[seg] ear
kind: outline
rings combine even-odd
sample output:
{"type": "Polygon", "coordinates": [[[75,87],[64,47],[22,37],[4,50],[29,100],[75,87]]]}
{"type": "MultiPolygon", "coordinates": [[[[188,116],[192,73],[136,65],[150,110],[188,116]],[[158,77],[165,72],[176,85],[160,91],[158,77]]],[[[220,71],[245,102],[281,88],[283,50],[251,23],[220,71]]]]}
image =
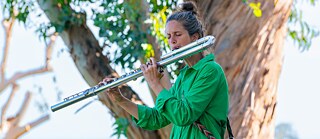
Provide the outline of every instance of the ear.
{"type": "Polygon", "coordinates": [[[192,35],[192,41],[195,41],[199,39],[200,37],[199,33],[196,33],[192,35]]]}

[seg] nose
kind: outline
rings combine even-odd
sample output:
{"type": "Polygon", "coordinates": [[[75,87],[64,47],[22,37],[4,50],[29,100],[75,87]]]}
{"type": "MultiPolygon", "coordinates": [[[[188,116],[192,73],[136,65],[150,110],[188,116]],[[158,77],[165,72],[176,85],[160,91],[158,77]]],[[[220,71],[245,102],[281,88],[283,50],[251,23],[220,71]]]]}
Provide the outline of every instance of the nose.
{"type": "Polygon", "coordinates": [[[176,44],[177,42],[175,38],[173,37],[171,37],[169,41],[171,45],[172,44],[176,44]]]}

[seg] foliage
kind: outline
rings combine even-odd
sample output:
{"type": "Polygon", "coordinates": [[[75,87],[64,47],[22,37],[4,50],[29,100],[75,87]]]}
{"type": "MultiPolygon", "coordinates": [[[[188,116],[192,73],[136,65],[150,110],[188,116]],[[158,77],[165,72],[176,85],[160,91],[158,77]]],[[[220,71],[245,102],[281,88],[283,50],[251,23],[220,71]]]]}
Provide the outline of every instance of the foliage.
{"type": "Polygon", "coordinates": [[[1,6],[3,6],[3,10],[2,12],[9,17],[14,17],[20,21],[23,21],[21,22],[26,23],[27,18],[29,14],[32,10],[32,7],[34,7],[34,3],[30,2],[31,1],[19,0],[7,0],[5,1],[1,1],[1,6]]]}
{"type": "Polygon", "coordinates": [[[253,10],[253,14],[257,17],[261,17],[262,15],[262,10],[260,9],[261,3],[259,2],[256,3],[252,2],[249,4],[249,7],[253,10]]]}
{"type": "MultiPolygon", "coordinates": [[[[154,55],[154,52],[150,43],[147,39],[148,34],[156,37],[161,47],[162,51],[169,51],[168,43],[163,30],[165,26],[166,16],[172,11],[168,10],[176,6],[177,2],[172,0],[166,0],[162,1],[156,0],[148,0],[149,7],[148,11],[149,15],[140,11],[141,7],[136,3],[130,3],[130,1],[104,0],[57,0],[58,6],[62,12],[58,15],[60,20],[57,22],[40,23],[37,31],[42,38],[46,39],[46,38],[50,32],[61,32],[67,29],[71,25],[81,25],[86,23],[88,19],[93,21],[94,25],[99,28],[99,36],[102,40],[102,45],[104,52],[110,50],[112,46],[116,46],[115,57],[109,59],[125,68],[134,68],[133,65],[138,59],[145,59],[154,55]]],[[[289,24],[296,25],[300,25],[300,30],[295,30],[291,28],[294,26],[289,26],[289,35],[294,41],[298,43],[299,47],[305,49],[310,47],[312,39],[320,33],[302,19],[302,12],[298,10],[296,0],[292,8],[292,12],[289,19],[289,24]]],[[[8,17],[14,17],[26,25],[32,19],[27,20],[37,7],[36,0],[6,0],[0,2],[4,14],[8,17]]],[[[255,17],[263,18],[263,12],[260,8],[260,3],[246,0],[241,1],[250,7],[255,17]]],[[[117,118],[115,124],[117,132],[112,135],[118,135],[126,133],[128,121],[122,118],[117,118]]],[[[174,66],[169,69],[178,75],[178,67],[174,66]]],[[[311,4],[315,4],[316,0],[309,0],[311,4]]],[[[42,16],[40,14],[35,17],[42,16]]]]}
{"type": "MultiPolygon", "coordinates": [[[[150,13],[150,19],[149,19],[145,22],[153,24],[152,25],[151,27],[152,33],[151,31],[152,35],[156,37],[158,41],[158,43],[161,47],[163,52],[167,53],[171,51],[168,41],[164,32],[167,16],[172,12],[167,6],[163,6],[161,10],[160,8],[159,10],[152,13],[150,13]]],[[[166,67],[169,72],[170,77],[171,79],[175,79],[179,73],[180,69],[182,68],[184,64],[181,62],[176,62],[176,63],[169,65],[166,67]]]]}
{"type": "Polygon", "coordinates": [[[42,22],[38,24],[39,23],[34,23],[35,18],[39,18],[40,21],[43,16],[43,12],[38,9],[40,9],[37,4],[37,0],[7,0],[5,1],[1,1],[0,7],[4,6],[3,7],[3,12],[5,16],[6,17],[10,18],[15,17],[19,21],[26,25],[33,26],[37,26],[37,30],[36,31],[39,35],[39,37],[44,39],[45,40],[54,33],[57,32],[61,32],[66,29],[71,25],[80,25],[84,23],[86,21],[85,16],[85,12],[82,10],[77,11],[70,8],[70,6],[77,7],[75,6],[81,7],[78,5],[86,3],[92,3],[96,1],[92,0],[56,0],[58,8],[62,11],[58,16],[59,16],[59,22],[48,22],[50,23],[42,22]]]}
{"type": "MultiPolygon", "coordinates": [[[[310,24],[303,20],[303,12],[299,8],[298,6],[300,5],[297,0],[295,0],[293,5],[289,19],[289,21],[288,36],[298,45],[300,50],[302,51],[307,50],[310,48],[312,40],[313,39],[319,35],[319,29],[317,29],[311,26],[310,24]],[[295,28],[299,27],[298,28],[298,29],[295,28]]],[[[310,4],[315,5],[315,0],[309,0],[310,4]]]]}
{"type": "Polygon", "coordinates": [[[142,26],[140,26],[141,23],[135,21],[143,21],[143,17],[133,8],[138,5],[131,5],[127,3],[123,2],[121,3],[116,0],[110,0],[109,3],[103,3],[100,5],[104,10],[101,12],[95,13],[97,12],[93,11],[95,16],[94,21],[95,26],[99,27],[99,37],[105,38],[105,44],[115,43],[120,49],[117,49],[115,53],[116,57],[114,62],[121,65],[124,69],[126,62],[128,67],[132,68],[135,61],[136,61],[145,54],[142,47],[142,44],[147,44],[146,32],[142,32],[142,26]]]}
{"type": "Polygon", "coordinates": [[[157,39],[159,44],[162,46],[163,50],[167,52],[170,51],[169,48],[168,40],[167,39],[164,32],[167,16],[167,15],[171,13],[173,11],[169,10],[165,5],[162,10],[161,8],[160,11],[159,11],[155,13],[150,13],[150,18],[147,22],[152,24],[151,28],[153,37],[154,36],[156,36],[157,39]]]}
{"type": "Polygon", "coordinates": [[[251,9],[253,13],[256,17],[261,17],[262,16],[262,12],[261,7],[260,9],[261,3],[259,2],[254,3],[256,2],[248,2],[248,0],[242,0],[242,4],[243,3],[249,6],[251,9]]]}
{"type": "MultiPolygon", "coordinates": [[[[300,5],[297,0],[294,0],[294,2],[291,9],[291,12],[288,23],[289,24],[288,31],[288,37],[290,37],[294,41],[297,46],[298,44],[300,51],[308,50],[310,47],[313,39],[319,35],[319,29],[317,29],[313,27],[307,22],[303,20],[303,12],[300,10],[298,6],[300,5]],[[298,27],[298,29],[295,28],[298,27]]],[[[249,0],[243,0],[241,1],[249,7],[250,7],[253,13],[256,17],[261,17],[263,12],[260,8],[261,3],[259,2],[253,3],[255,2],[249,2],[249,0]]],[[[316,4],[316,0],[307,0],[311,5],[315,5],[316,4]]],[[[276,5],[278,1],[275,1],[274,5],[276,5]]]]}
{"type": "Polygon", "coordinates": [[[253,14],[257,17],[258,17],[258,18],[262,16],[262,12],[261,7],[260,9],[261,3],[259,2],[256,3],[252,2],[248,2],[248,0],[242,0],[243,3],[247,5],[251,9],[253,14]]]}
{"type": "MultiPolygon", "coordinates": [[[[150,42],[147,42],[146,36],[150,34],[156,36],[163,51],[169,51],[168,44],[163,33],[166,17],[171,11],[169,10],[176,6],[177,2],[170,0],[161,1],[153,0],[148,0],[150,16],[148,17],[144,17],[139,10],[139,5],[131,4],[128,2],[122,2],[115,0],[57,0],[59,7],[63,12],[59,16],[60,20],[59,23],[52,22],[39,24],[37,31],[40,37],[46,39],[52,32],[61,32],[69,27],[70,24],[80,25],[87,21],[86,13],[87,15],[91,9],[92,15],[90,18],[94,21],[94,25],[99,28],[99,37],[103,38],[104,42],[103,46],[112,46],[113,44],[117,45],[117,49],[115,52],[115,57],[111,60],[125,68],[134,68],[133,65],[138,59],[145,59],[154,55],[151,46],[150,42]],[[144,31],[141,28],[149,23],[152,25],[144,31]]],[[[319,35],[319,30],[314,28],[304,21],[302,11],[296,6],[299,5],[297,0],[295,0],[292,9],[289,20],[288,36],[298,45],[301,50],[307,50],[310,46],[313,38],[319,35]],[[299,25],[299,30],[293,28],[299,25]]],[[[23,23],[28,25],[30,14],[34,12],[38,8],[35,0],[7,0],[1,2],[2,11],[6,17],[14,17],[23,23]]],[[[246,0],[242,0],[243,3],[249,6],[256,17],[261,17],[263,12],[260,8],[260,3],[246,0]]],[[[315,5],[317,1],[315,0],[307,0],[311,5],[315,5]]],[[[36,17],[41,16],[41,13],[37,13],[36,17]]]]}
{"type": "MultiPolygon", "coordinates": [[[[101,11],[93,11],[94,19],[94,25],[99,28],[99,37],[104,38],[104,46],[110,46],[114,44],[118,46],[118,48],[115,52],[115,57],[113,60],[116,64],[120,64],[124,68],[134,68],[133,65],[138,59],[144,59],[145,62],[148,57],[154,56],[154,52],[150,43],[147,39],[147,35],[156,34],[153,30],[161,27],[156,25],[154,25],[158,27],[152,28],[144,28],[149,26],[146,21],[147,19],[145,11],[139,11],[141,4],[139,6],[139,1],[133,4],[128,2],[120,2],[116,0],[109,0],[108,2],[104,1],[99,5],[105,10],[101,11]]],[[[155,15],[160,12],[165,16],[169,13],[164,13],[162,9],[167,9],[165,8],[170,7],[176,3],[168,0],[159,3],[159,1],[151,0],[149,3],[149,11],[152,19],[155,15]]],[[[164,37],[159,37],[161,43],[163,41],[164,37]]]]}
{"type": "MultiPolygon", "coordinates": [[[[38,27],[36,30],[40,38],[46,40],[48,36],[55,32],[61,32],[66,29],[71,25],[80,25],[87,21],[86,15],[90,13],[93,15],[87,19],[94,21],[94,25],[99,28],[99,37],[104,39],[102,47],[116,45],[115,57],[111,58],[112,62],[119,64],[124,68],[134,68],[133,65],[138,59],[145,59],[155,55],[154,54],[150,42],[147,41],[147,35],[157,34],[152,30],[158,28],[157,32],[159,43],[163,48],[166,45],[162,43],[165,39],[164,35],[159,35],[159,28],[164,28],[164,23],[163,21],[161,27],[159,23],[153,25],[157,28],[148,28],[144,29],[141,27],[149,26],[146,21],[149,17],[144,16],[145,11],[139,11],[139,7],[138,3],[130,3],[127,1],[123,2],[115,0],[57,0],[58,8],[62,11],[59,15],[59,22],[49,22],[47,23],[43,22],[38,25],[33,25],[38,27]]],[[[14,16],[25,24],[29,21],[35,20],[28,19],[35,9],[39,8],[35,0],[30,0],[26,1],[20,0],[9,0],[0,2],[3,7],[3,12],[7,14],[9,18],[14,16]],[[14,11],[18,11],[18,15],[14,15],[14,11]]],[[[159,13],[163,16],[161,17],[168,15],[168,10],[162,10],[174,7],[177,2],[170,0],[166,0],[161,2],[156,0],[149,0],[148,3],[150,7],[147,9],[154,18],[159,13]]],[[[40,17],[44,13],[40,13],[34,17],[40,17]]],[[[164,49],[167,51],[170,49],[164,49]]]]}
{"type": "Polygon", "coordinates": [[[129,123],[128,119],[120,117],[118,117],[113,125],[114,127],[115,125],[115,132],[110,136],[117,136],[118,139],[120,138],[121,134],[127,137],[127,129],[129,125],[129,123]]]}

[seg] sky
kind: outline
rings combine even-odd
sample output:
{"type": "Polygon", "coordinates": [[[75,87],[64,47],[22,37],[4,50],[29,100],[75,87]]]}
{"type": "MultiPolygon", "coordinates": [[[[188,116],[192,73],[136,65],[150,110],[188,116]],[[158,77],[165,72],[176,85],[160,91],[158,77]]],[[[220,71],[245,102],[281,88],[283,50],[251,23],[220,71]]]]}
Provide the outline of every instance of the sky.
{"type": "MultiPolygon", "coordinates": [[[[320,106],[320,100],[319,102],[320,94],[319,88],[320,70],[320,38],[319,36],[313,40],[311,48],[307,51],[303,52],[300,52],[296,45],[293,44],[292,41],[286,41],[284,49],[284,60],[282,70],[279,81],[278,90],[278,98],[276,116],[276,124],[283,123],[290,123],[292,127],[298,134],[301,139],[320,139],[319,124],[320,126],[320,112],[318,106],[320,106]]],[[[314,7],[305,3],[300,5],[304,14],[303,18],[311,25],[319,29],[320,29],[320,22],[319,18],[320,14],[320,8],[319,3],[314,7]]]]}
{"type": "MultiPolygon", "coordinates": [[[[88,102],[97,98],[93,97],[76,104],[55,112],[48,111],[43,113],[36,108],[36,103],[42,103],[47,102],[49,106],[61,102],[57,100],[56,90],[63,91],[62,98],[69,96],[89,88],[80,74],[77,70],[70,56],[67,52],[61,52],[61,49],[65,49],[65,45],[59,37],[54,48],[52,63],[53,72],[29,77],[19,81],[20,88],[11,104],[7,116],[12,116],[20,107],[26,90],[33,92],[33,97],[24,119],[21,120],[21,125],[32,121],[47,113],[50,114],[50,119],[42,124],[34,128],[29,132],[21,137],[23,139],[85,139],[89,138],[96,139],[102,139],[111,138],[114,120],[109,114],[109,110],[98,101],[95,101],[77,114],[74,114],[76,110],[88,102]],[[42,96],[35,86],[42,86],[42,96]],[[51,79],[56,76],[56,83],[51,79]]],[[[301,139],[320,139],[320,134],[318,130],[320,113],[317,108],[320,104],[318,100],[320,93],[318,86],[320,77],[320,36],[314,40],[310,50],[301,53],[295,45],[288,39],[285,44],[284,49],[284,60],[278,88],[278,98],[276,114],[276,124],[283,123],[290,123],[301,139]]],[[[34,31],[25,29],[22,24],[15,23],[8,60],[7,73],[6,77],[10,77],[17,72],[39,67],[44,64],[44,43],[35,35],[34,31]]],[[[320,29],[320,21],[318,17],[320,8],[319,4],[315,7],[307,5],[302,5],[304,13],[304,18],[312,25],[320,29]]],[[[139,80],[128,83],[139,95],[147,105],[153,106],[149,93],[144,93],[140,90],[146,90],[146,84],[141,84],[139,80]]],[[[4,40],[4,34],[2,26],[0,29],[0,58],[3,54],[4,40]]],[[[0,105],[2,107],[10,91],[8,87],[0,97],[0,105]]],[[[124,73],[119,67],[115,67],[120,73],[124,73]]],[[[1,139],[4,134],[0,134],[1,139]]],[[[0,15],[1,20],[3,15],[0,15]]]]}

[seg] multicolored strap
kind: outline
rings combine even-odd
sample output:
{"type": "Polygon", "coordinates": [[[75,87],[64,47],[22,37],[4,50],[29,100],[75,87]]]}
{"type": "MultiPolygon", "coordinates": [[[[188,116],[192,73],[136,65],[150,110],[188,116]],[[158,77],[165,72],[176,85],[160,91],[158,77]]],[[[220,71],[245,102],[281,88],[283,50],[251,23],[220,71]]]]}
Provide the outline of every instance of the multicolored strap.
{"type": "MultiPolygon", "coordinates": [[[[203,125],[198,121],[197,121],[193,123],[196,127],[198,127],[199,130],[209,139],[216,139],[210,131],[206,129],[204,125],[203,125]]],[[[228,117],[227,118],[227,129],[229,137],[229,139],[234,139],[234,138],[230,124],[228,117]]]]}
{"type": "Polygon", "coordinates": [[[205,136],[209,139],[216,139],[211,132],[207,130],[204,126],[205,125],[200,124],[197,120],[195,123],[194,121],[194,125],[199,128],[199,130],[203,133],[204,133],[205,136]]]}

